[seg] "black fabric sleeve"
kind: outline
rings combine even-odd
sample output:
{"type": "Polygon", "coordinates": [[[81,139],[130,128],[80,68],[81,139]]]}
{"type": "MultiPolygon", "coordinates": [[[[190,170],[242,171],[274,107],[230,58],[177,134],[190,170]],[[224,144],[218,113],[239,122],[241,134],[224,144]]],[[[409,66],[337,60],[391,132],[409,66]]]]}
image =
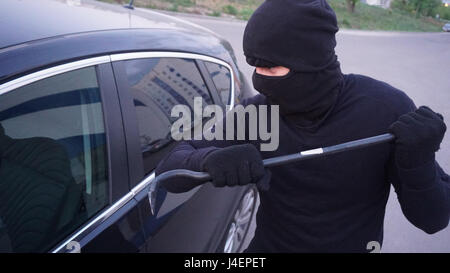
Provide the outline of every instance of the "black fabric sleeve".
{"type": "MultiPolygon", "coordinates": [[[[250,141],[241,140],[237,140],[237,117],[234,115],[226,114],[220,127],[223,132],[224,139],[226,135],[226,126],[225,126],[227,118],[234,118],[234,139],[230,140],[197,140],[182,141],[176,146],[169,153],[158,165],[155,170],[156,176],[167,171],[177,169],[186,169],[199,172],[203,171],[201,164],[203,160],[208,154],[217,149],[246,143],[250,141]]],[[[186,192],[199,185],[191,179],[183,178],[177,178],[175,179],[171,179],[162,183],[166,190],[170,192],[177,193],[186,192]]],[[[256,96],[244,100],[241,104],[244,106],[251,104],[260,104],[263,100],[261,96],[256,96]]],[[[246,125],[248,123],[247,116],[246,117],[246,125]]]]}
{"type": "Polygon", "coordinates": [[[429,234],[435,233],[443,229],[448,226],[450,215],[450,178],[439,165],[435,160],[433,160],[414,169],[404,169],[400,167],[395,162],[393,155],[389,164],[389,180],[394,187],[404,215],[413,225],[429,234]]]}
{"type": "MultiPolygon", "coordinates": [[[[390,158],[387,163],[387,170],[388,180],[393,186],[396,192],[402,211],[405,216],[413,225],[429,234],[435,233],[443,229],[448,226],[450,215],[450,179],[448,175],[433,158],[427,162],[418,167],[410,169],[406,169],[399,166],[396,162],[395,147],[392,147],[390,158]]],[[[415,103],[402,91],[397,91],[395,97],[391,91],[384,101],[390,102],[389,106],[394,115],[394,120],[396,120],[402,115],[417,109],[415,103]]]]}
{"type": "MultiPolygon", "coordinates": [[[[211,152],[218,148],[216,147],[209,147],[197,149],[194,146],[191,142],[181,141],[158,165],[155,170],[156,176],[167,171],[177,169],[186,169],[194,171],[202,171],[201,164],[202,158],[206,157],[211,152]]],[[[162,185],[168,192],[179,193],[188,191],[197,186],[196,182],[190,179],[184,178],[175,178],[162,182],[162,185]]]]}
{"type": "MultiPolygon", "coordinates": [[[[213,140],[215,141],[199,140],[193,141],[182,141],[176,146],[169,153],[158,165],[155,170],[156,176],[167,171],[177,169],[186,169],[199,172],[203,172],[202,163],[203,159],[215,150],[233,145],[243,144],[239,141],[213,140]]],[[[188,178],[174,178],[163,182],[161,184],[168,192],[177,193],[186,192],[199,185],[197,182],[188,178]]]]}

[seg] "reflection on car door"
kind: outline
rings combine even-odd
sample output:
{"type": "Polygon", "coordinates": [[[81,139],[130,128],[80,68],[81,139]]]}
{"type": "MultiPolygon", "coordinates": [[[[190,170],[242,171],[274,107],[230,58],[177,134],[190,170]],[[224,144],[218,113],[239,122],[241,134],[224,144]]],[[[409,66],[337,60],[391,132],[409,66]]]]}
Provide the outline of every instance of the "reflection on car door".
{"type": "MultiPolygon", "coordinates": [[[[172,140],[171,126],[178,117],[171,117],[171,111],[174,106],[180,104],[188,106],[194,114],[194,97],[201,97],[203,107],[213,103],[213,97],[219,98],[218,94],[211,95],[210,89],[216,90],[211,85],[213,80],[205,81],[199,70],[199,65],[203,65],[197,60],[190,58],[153,57],[125,60],[113,63],[114,71],[118,84],[122,107],[124,111],[125,128],[127,132],[127,144],[129,148],[131,183],[137,184],[150,175],[157,165],[176,143],[172,140]]],[[[178,210],[203,187],[197,187],[186,193],[176,194],[169,193],[162,189],[158,192],[155,212],[153,216],[146,195],[141,195],[140,206],[142,213],[142,219],[146,238],[152,237],[165,223],[178,210]]],[[[227,97],[224,93],[222,97],[227,97]]]]}

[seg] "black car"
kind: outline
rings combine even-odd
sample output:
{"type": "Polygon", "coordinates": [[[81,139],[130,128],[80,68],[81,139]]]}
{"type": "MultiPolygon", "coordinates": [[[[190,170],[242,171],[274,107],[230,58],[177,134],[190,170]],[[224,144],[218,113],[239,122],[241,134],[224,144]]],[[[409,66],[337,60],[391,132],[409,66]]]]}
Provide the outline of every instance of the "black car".
{"type": "Polygon", "coordinates": [[[160,187],[155,204],[150,204],[148,194],[155,177],[153,169],[176,143],[170,136],[172,107],[178,103],[193,107],[193,97],[202,97],[203,104],[234,105],[248,92],[229,43],[207,30],[178,19],[149,10],[128,8],[94,1],[22,0],[1,0],[0,5],[1,21],[0,38],[0,252],[235,252],[241,250],[256,205],[257,193],[253,187],[214,188],[210,182],[185,193],[173,194],[160,187]]]}

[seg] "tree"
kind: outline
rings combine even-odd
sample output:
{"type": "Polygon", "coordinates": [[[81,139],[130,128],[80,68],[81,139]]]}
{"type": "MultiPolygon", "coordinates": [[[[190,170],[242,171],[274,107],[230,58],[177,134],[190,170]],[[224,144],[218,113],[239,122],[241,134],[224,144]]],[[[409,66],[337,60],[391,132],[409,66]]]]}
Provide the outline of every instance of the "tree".
{"type": "Polygon", "coordinates": [[[440,0],[409,0],[408,2],[414,9],[416,16],[418,17],[421,15],[430,16],[438,8],[440,4],[440,0]]]}
{"type": "Polygon", "coordinates": [[[354,13],[355,9],[355,7],[356,3],[360,0],[346,0],[347,5],[347,9],[350,13],[354,13]]]}

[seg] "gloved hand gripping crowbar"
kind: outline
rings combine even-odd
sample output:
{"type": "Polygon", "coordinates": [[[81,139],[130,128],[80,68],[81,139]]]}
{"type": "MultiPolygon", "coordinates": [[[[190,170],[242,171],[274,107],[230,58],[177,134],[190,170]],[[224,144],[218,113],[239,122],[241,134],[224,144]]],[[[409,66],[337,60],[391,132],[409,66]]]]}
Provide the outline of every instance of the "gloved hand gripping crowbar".
{"type": "MultiPolygon", "coordinates": [[[[395,138],[394,135],[388,133],[380,135],[361,139],[330,146],[322,148],[318,148],[297,153],[281,156],[265,159],[263,161],[263,165],[267,168],[286,164],[337,153],[361,148],[377,144],[389,142],[395,138]]],[[[175,170],[167,171],[155,177],[153,183],[151,183],[148,195],[152,214],[155,215],[156,196],[160,183],[165,180],[178,177],[191,178],[197,182],[197,186],[205,183],[211,180],[211,178],[209,174],[205,172],[199,172],[183,169],[177,169],[175,170]]]]}

